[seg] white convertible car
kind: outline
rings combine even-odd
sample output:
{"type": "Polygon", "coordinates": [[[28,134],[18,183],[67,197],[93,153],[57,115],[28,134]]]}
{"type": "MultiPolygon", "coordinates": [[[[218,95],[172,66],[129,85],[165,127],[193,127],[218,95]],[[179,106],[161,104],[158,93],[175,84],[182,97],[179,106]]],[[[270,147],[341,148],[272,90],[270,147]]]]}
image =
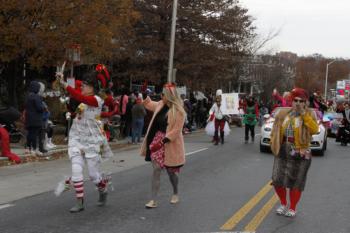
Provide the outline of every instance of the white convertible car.
{"type": "MultiPolygon", "coordinates": [[[[316,110],[313,109],[313,113],[317,117],[318,121],[319,129],[318,133],[314,135],[312,135],[312,140],[310,144],[310,147],[314,155],[318,155],[323,156],[325,151],[327,148],[327,131],[322,122],[320,119],[319,114],[317,114],[316,110]]],[[[260,152],[270,152],[270,140],[272,128],[274,121],[274,116],[283,108],[279,107],[274,110],[271,116],[267,114],[267,115],[264,116],[265,120],[264,124],[262,126],[261,131],[260,148],[260,152]]]]}

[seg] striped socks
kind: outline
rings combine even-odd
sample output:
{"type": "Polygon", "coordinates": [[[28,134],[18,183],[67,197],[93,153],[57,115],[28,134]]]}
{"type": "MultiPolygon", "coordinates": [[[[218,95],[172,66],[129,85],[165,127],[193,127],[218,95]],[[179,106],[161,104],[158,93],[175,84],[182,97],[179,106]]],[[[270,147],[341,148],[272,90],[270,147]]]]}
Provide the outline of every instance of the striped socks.
{"type": "Polygon", "coordinates": [[[84,197],[84,182],[82,181],[76,181],[78,182],[73,182],[74,187],[76,192],[76,195],[77,199],[83,199],[84,197]]]}

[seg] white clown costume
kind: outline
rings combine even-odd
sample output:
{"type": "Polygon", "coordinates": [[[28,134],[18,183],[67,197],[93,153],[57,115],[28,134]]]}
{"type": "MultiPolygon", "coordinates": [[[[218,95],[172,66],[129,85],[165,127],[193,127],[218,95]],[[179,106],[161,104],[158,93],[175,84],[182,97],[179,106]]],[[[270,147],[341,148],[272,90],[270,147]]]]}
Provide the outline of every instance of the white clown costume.
{"type": "Polygon", "coordinates": [[[70,182],[65,183],[73,183],[76,193],[77,201],[77,205],[70,210],[73,213],[84,210],[84,183],[83,170],[85,162],[86,162],[88,169],[88,173],[91,180],[98,188],[100,196],[98,204],[99,206],[103,206],[106,202],[107,194],[107,186],[110,178],[105,177],[100,173],[99,169],[102,158],[107,158],[113,155],[108,143],[103,129],[103,125],[100,119],[103,104],[103,100],[98,96],[85,96],[73,88],[68,86],[67,91],[71,96],[74,99],[81,103],[77,109],[77,113],[69,133],[68,153],[72,166],[72,174],[70,182]]]}

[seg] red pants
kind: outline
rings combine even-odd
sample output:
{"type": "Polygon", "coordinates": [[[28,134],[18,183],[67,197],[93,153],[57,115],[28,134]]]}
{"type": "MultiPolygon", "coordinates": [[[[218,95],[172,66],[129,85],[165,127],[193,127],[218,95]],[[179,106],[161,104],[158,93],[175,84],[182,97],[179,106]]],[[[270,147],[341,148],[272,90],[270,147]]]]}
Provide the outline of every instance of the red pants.
{"type": "Polygon", "coordinates": [[[215,131],[218,131],[219,133],[219,129],[220,127],[220,132],[224,132],[225,120],[223,119],[221,120],[215,119],[215,131]]]}
{"type": "Polygon", "coordinates": [[[215,129],[214,140],[217,141],[219,140],[219,131],[220,131],[220,135],[223,139],[224,135],[224,131],[225,121],[224,119],[221,120],[215,119],[215,129]],[[220,130],[219,129],[220,127],[220,130]]]}
{"type": "Polygon", "coordinates": [[[10,148],[10,144],[9,135],[6,129],[2,127],[0,127],[0,135],[2,155],[4,157],[8,157],[10,161],[13,161],[17,163],[17,164],[21,162],[21,160],[19,156],[11,152],[10,148]]]}

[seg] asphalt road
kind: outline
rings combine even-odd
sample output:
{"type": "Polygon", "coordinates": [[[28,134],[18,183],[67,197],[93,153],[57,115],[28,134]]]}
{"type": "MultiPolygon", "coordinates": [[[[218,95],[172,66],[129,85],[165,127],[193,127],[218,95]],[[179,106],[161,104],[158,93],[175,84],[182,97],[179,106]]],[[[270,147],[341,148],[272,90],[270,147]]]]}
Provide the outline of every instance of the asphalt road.
{"type": "MultiPolygon", "coordinates": [[[[143,205],[150,199],[150,181],[152,170],[150,164],[145,164],[112,174],[115,191],[109,194],[108,205],[102,208],[95,205],[97,200],[98,193],[90,182],[86,183],[86,211],[76,214],[71,214],[67,211],[74,203],[74,195],[73,191],[66,193],[57,198],[50,192],[18,200],[8,205],[0,205],[0,233],[67,233],[148,232],[203,232],[244,231],[293,233],[350,232],[350,224],[349,220],[350,211],[349,184],[348,180],[350,176],[350,147],[341,147],[330,138],[328,148],[324,157],[314,157],[312,163],[306,188],[298,209],[298,215],[294,220],[275,215],[276,199],[269,183],[271,175],[273,158],[272,154],[260,154],[257,137],[255,144],[243,144],[243,130],[235,127],[224,146],[214,146],[209,143],[209,138],[203,134],[196,134],[187,138],[187,142],[204,146],[187,156],[187,162],[180,175],[180,203],[174,206],[170,204],[171,190],[167,175],[163,171],[158,209],[146,210],[143,205]]],[[[130,155],[138,156],[136,150],[132,150],[130,155]]]]}

